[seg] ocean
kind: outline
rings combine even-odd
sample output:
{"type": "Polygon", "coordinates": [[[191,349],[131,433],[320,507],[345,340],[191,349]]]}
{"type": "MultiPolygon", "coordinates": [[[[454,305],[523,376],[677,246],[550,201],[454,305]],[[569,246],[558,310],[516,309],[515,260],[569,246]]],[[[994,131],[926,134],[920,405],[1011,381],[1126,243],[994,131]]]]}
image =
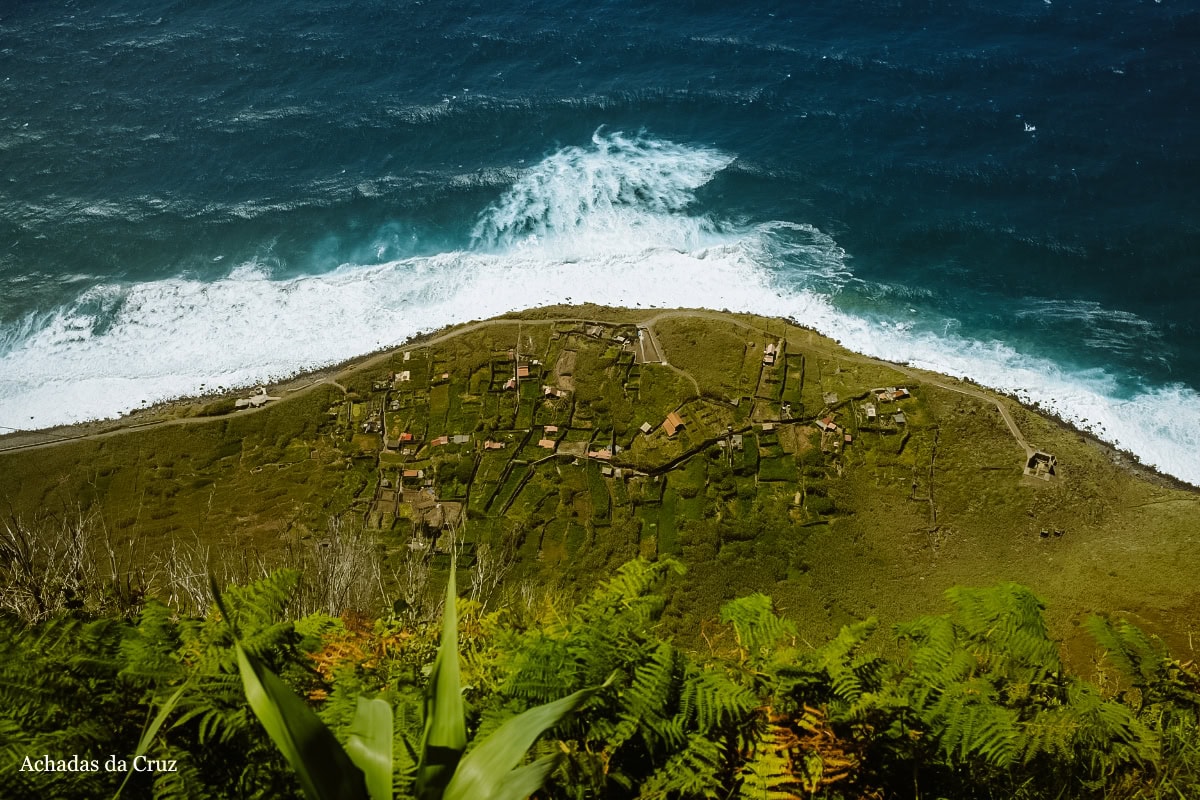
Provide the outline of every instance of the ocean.
{"type": "Polygon", "coordinates": [[[1034,402],[1180,479],[1200,485],[1200,94],[1200,7],[1180,1],[811,0],[807,2],[316,2],[8,2],[0,8],[0,429],[29,429],[118,415],[149,403],[277,378],[399,343],[413,334],[518,308],[566,302],[652,307],[695,306],[791,317],[861,352],[965,377],[1034,402]]]}

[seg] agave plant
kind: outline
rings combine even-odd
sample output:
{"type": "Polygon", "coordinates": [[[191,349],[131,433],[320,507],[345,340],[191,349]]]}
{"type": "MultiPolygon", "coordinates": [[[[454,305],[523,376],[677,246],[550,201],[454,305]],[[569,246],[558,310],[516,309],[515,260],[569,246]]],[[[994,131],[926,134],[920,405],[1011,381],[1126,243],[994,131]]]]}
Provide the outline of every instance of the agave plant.
{"type": "MultiPolygon", "coordinates": [[[[455,567],[451,566],[438,653],[426,692],[425,719],[415,789],[418,800],[519,800],[538,790],[554,766],[554,755],[517,766],[536,739],[597,690],[589,688],[521,713],[469,749],[461,687],[458,651],[455,567]]],[[[310,707],[277,676],[242,646],[237,630],[214,583],[214,596],[223,616],[232,625],[240,675],[250,707],[294,771],[308,800],[390,800],[393,796],[393,718],[391,706],[382,699],[359,698],[349,737],[344,746],[310,707]]]]}

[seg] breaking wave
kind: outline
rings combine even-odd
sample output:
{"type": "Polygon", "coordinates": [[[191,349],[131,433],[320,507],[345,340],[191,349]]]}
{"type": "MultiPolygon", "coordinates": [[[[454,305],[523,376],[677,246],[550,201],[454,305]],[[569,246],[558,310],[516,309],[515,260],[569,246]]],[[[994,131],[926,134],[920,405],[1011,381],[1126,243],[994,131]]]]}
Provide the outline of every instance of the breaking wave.
{"type": "Polygon", "coordinates": [[[953,332],[940,335],[839,306],[839,295],[853,279],[847,255],[833,238],[811,226],[791,222],[741,223],[694,213],[696,192],[732,163],[733,157],[720,151],[639,136],[597,132],[589,147],[565,147],[517,176],[508,190],[480,214],[469,244],[457,250],[372,264],[347,264],[324,274],[273,280],[265,265],[245,262],[214,282],[185,278],[93,287],[68,306],[0,332],[0,426],[34,428],[120,415],[142,405],[217,389],[253,385],[398,344],[414,334],[518,309],[566,302],[637,307],[702,307],[790,317],[859,352],[971,379],[1036,403],[1138,455],[1147,464],[1200,486],[1200,397],[1187,385],[1170,385],[1130,392],[1104,371],[1071,371],[996,341],[976,341],[953,332]]]}

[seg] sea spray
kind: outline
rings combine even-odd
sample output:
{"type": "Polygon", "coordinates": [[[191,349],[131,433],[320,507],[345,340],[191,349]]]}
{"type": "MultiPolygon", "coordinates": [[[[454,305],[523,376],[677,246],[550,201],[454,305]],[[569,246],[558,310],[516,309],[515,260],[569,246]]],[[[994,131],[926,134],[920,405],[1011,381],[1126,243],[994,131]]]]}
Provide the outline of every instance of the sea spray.
{"type": "Polygon", "coordinates": [[[331,272],[276,280],[258,262],[241,263],[213,282],[186,278],[96,286],[56,312],[0,334],[0,426],[35,427],[114,416],[142,405],[224,386],[247,386],[397,344],[417,332],[526,307],[587,302],[614,306],[723,308],[794,319],[860,352],[976,380],[1040,405],[1139,455],[1145,463],[1200,485],[1200,397],[1184,384],[1125,390],[1104,370],[1070,370],[997,341],[977,340],[948,328],[940,335],[886,317],[885,309],[840,302],[848,286],[862,298],[873,290],[853,276],[850,258],[830,235],[800,222],[737,223],[695,211],[697,191],[734,160],[718,150],[640,136],[598,132],[589,147],[564,147],[516,176],[511,187],[480,213],[468,247],[372,264],[345,264],[331,272]]]}

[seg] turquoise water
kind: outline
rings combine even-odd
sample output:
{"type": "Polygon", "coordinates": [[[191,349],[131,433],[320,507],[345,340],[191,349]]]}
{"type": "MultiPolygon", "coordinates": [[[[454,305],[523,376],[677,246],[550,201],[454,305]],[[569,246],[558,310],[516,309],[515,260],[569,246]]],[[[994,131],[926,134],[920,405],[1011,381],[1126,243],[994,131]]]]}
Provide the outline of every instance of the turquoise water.
{"type": "Polygon", "coordinates": [[[0,425],[19,429],[118,414],[147,402],[277,377],[398,342],[415,332],[524,306],[567,301],[741,309],[791,316],[862,351],[966,376],[1041,403],[1179,477],[1200,484],[1200,354],[1197,315],[1200,115],[1195,108],[1200,12],[1179,3],[948,2],[672,3],[327,3],[267,1],[255,4],[7,4],[0,21],[0,425]]]}

